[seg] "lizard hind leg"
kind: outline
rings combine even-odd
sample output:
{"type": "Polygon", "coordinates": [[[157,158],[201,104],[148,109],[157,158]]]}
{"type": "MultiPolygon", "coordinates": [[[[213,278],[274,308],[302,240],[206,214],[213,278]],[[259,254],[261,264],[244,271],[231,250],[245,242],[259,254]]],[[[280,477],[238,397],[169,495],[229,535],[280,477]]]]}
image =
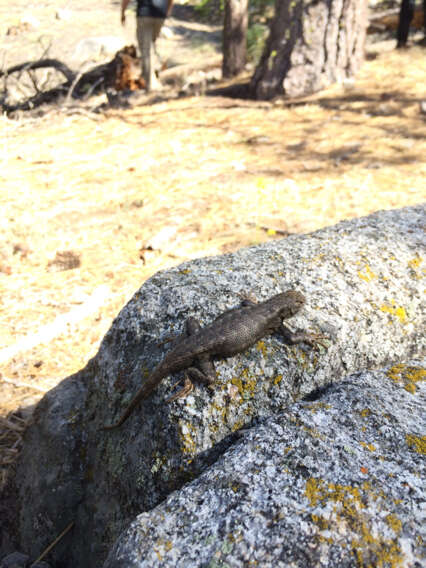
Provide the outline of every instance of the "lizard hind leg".
{"type": "MultiPolygon", "coordinates": [[[[172,402],[178,399],[183,398],[193,391],[194,387],[193,381],[204,384],[211,387],[215,379],[215,371],[213,363],[208,355],[202,355],[197,357],[195,363],[196,366],[189,367],[184,374],[183,386],[177,392],[166,399],[167,403],[172,402]]],[[[187,336],[195,335],[200,331],[201,327],[198,321],[194,318],[191,317],[186,320],[185,329],[187,336]]],[[[176,387],[181,381],[178,381],[172,388],[176,387]]]]}
{"type": "MultiPolygon", "coordinates": [[[[213,364],[207,357],[199,359],[197,363],[200,368],[194,367],[189,367],[184,374],[184,379],[182,388],[165,400],[168,403],[180,398],[184,398],[193,391],[194,387],[193,381],[201,383],[208,386],[210,388],[212,388],[215,378],[215,373],[213,364]]],[[[177,386],[182,381],[178,381],[173,388],[177,386]]]]}
{"type": "MultiPolygon", "coordinates": [[[[194,388],[194,386],[192,382],[189,378],[187,374],[185,372],[184,382],[183,387],[174,394],[167,398],[165,402],[168,403],[172,402],[180,398],[185,398],[194,388]]],[[[180,380],[179,382],[175,384],[179,384],[180,380]]]]}

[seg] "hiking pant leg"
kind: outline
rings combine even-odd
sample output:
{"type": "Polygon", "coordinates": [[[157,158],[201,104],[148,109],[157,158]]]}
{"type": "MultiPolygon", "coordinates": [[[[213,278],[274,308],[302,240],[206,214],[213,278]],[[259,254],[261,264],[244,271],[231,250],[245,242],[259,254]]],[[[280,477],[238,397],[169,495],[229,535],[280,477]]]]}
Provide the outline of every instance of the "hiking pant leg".
{"type": "Polygon", "coordinates": [[[157,82],[155,75],[154,60],[154,51],[155,43],[165,19],[146,17],[137,18],[137,36],[139,47],[141,53],[142,67],[142,74],[145,81],[147,91],[150,91],[151,89],[157,82]]]}

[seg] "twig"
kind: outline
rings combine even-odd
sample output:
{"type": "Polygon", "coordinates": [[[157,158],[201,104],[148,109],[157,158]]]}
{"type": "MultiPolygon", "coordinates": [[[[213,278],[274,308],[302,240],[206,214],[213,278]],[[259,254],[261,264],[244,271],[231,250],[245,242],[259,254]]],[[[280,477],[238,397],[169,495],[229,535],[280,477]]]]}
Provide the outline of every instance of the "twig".
{"type": "Polygon", "coordinates": [[[28,383],[12,380],[14,379],[7,378],[3,376],[0,376],[0,379],[9,384],[13,384],[15,386],[22,388],[28,388],[36,390],[43,393],[47,392],[50,389],[46,389],[42,387],[28,383]]]}
{"type": "Polygon", "coordinates": [[[48,41],[46,47],[44,47],[42,43],[43,37],[42,35],[38,40],[38,42],[43,50],[43,51],[39,59],[44,59],[47,55],[52,45],[52,39],[48,38],[47,37],[48,41]]]}
{"type": "Polygon", "coordinates": [[[7,428],[15,432],[22,432],[25,427],[27,422],[26,421],[22,419],[18,419],[17,415],[12,415],[13,418],[17,420],[17,422],[21,421],[21,424],[16,424],[10,420],[6,418],[2,417],[0,417],[0,423],[7,428]]]}
{"type": "Polygon", "coordinates": [[[39,88],[36,77],[34,74],[33,70],[28,70],[28,74],[32,83],[34,89],[37,95],[38,94],[42,91],[39,88]]]}
{"type": "Polygon", "coordinates": [[[87,100],[91,95],[98,85],[102,83],[103,82],[105,78],[104,77],[100,77],[97,81],[94,82],[92,86],[88,90],[83,99],[83,100],[87,100]]]}
{"type": "Polygon", "coordinates": [[[52,543],[45,549],[42,553],[30,566],[30,568],[31,568],[36,564],[42,560],[56,545],[71,529],[74,525],[74,521],[72,521],[52,543]]]}
{"type": "Polygon", "coordinates": [[[83,75],[83,71],[80,71],[72,82],[69,88],[65,98],[64,105],[68,105],[75,87],[78,82],[83,75]]]}
{"type": "Polygon", "coordinates": [[[9,68],[5,71],[0,71],[0,77],[5,75],[9,75],[13,73],[20,72],[22,75],[22,72],[31,70],[44,68],[49,67],[54,67],[58,71],[62,73],[68,81],[73,81],[75,77],[75,73],[66,65],[60,61],[55,59],[48,58],[35,61],[31,62],[27,62],[13,66],[9,68]]]}

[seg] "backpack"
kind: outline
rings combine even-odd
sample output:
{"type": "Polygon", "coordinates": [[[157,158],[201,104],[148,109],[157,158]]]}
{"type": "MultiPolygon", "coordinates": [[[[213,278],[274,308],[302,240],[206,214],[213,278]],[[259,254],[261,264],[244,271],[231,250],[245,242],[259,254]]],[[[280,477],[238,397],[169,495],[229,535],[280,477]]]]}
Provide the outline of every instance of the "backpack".
{"type": "Polygon", "coordinates": [[[168,0],[137,0],[137,17],[146,17],[161,18],[163,19],[167,17],[168,0]]]}

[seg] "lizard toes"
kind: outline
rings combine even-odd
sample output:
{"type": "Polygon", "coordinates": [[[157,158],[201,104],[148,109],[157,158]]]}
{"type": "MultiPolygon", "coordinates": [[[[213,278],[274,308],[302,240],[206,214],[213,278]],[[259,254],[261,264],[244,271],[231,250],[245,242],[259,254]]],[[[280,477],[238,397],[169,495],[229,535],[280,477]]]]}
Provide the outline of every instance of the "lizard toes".
{"type": "Polygon", "coordinates": [[[309,340],[311,341],[307,342],[316,350],[320,350],[319,347],[320,346],[327,350],[329,346],[322,340],[329,339],[328,337],[323,334],[317,333],[314,334],[310,334],[309,340]]]}
{"type": "Polygon", "coordinates": [[[174,401],[180,398],[182,398],[186,397],[189,393],[193,391],[194,387],[193,383],[191,381],[187,375],[185,374],[184,384],[182,388],[172,395],[166,399],[166,403],[169,403],[174,401]]]}

